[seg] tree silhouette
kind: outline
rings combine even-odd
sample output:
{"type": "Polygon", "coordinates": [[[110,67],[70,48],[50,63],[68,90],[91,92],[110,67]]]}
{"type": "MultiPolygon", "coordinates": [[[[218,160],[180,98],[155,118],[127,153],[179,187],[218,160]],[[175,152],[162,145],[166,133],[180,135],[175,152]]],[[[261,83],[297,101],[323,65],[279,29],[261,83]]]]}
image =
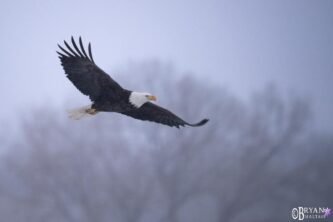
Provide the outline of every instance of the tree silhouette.
{"type": "Polygon", "coordinates": [[[329,171],[332,160],[331,149],[333,142],[329,136],[308,136],[307,123],[310,115],[308,104],[300,98],[284,98],[275,87],[270,85],[264,90],[253,95],[253,100],[243,102],[221,87],[198,80],[191,75],[180,75],[171,66],[155,62],[138,64],[132,63],[116,77],[122,83],[127,83],[129,88],[148,91],[159,97],[159,103],[190,121],[206,116],[212,120],[202,128],[186,128],[180,130],[152,123],[135,120],[118,114],[102,113],[92,118],[76,121],[67,119],[63,110],[40,109],[31,114],[21,125],[20,141],[13,141],[11,147],[1,156],[0,169],[0,214],[4,221],[118,221],[122,222],[145,221],[282,221],[290,220],[291,209],[301,204],[332,206],[331,198],[332,177],[329,171]],[[312,191],[318,180],[322,181],[314,193],[312,191]]]}

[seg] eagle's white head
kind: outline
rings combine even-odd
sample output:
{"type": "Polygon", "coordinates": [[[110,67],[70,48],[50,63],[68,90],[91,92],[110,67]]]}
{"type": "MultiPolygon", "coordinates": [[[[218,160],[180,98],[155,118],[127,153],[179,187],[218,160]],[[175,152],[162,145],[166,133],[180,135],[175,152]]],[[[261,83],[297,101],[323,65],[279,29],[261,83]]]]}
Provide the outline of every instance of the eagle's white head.
{"type": "Polygon", "coordinates": [[[130,96],[129,97],[129,102],[134,106],[137,108],[139,108],[144,104],[147,102],[152,101],[156,101],[156,97],[150,94],[151,93],[141,92],[131,92],[130,96]]]}

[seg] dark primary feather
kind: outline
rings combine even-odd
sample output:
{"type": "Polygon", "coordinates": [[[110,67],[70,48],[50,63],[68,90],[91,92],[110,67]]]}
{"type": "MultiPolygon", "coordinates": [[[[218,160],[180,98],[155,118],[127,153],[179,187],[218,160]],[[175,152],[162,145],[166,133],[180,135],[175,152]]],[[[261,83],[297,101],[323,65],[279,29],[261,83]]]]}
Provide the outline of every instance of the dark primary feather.
{"type": "Polygon", "coordinates": [[[193,124],[191,124],[183,120],[168,110],[150,102],[148,102],[143,105],[140,108],[125,112],[121,113],[130,116],[137,119],[151,121],[159,123],[173,127],[174,126],[178,128],[181,126],[185,126],[186,125],[195,127],[197,126],[201,126],[205,124],[209,121],[208,119],[204,119],[197,123],[193,124]]]}
{"type": "Polygon", "coordinates": [[[95,64],[92,55],[90,42],[88,46],[89,57],[84,49],[81,37],[79,39],[80,49],[76,44],[72,36],[71,40],[74,50],[65,40],[64,43],[67,49],[66,49],[58,45],[62,52],[58,52],[61,63],[68,78],[82,93],[89,96],[92,101],[98,100],[102,95],[105,96],[106,95],[111,98],[113,94],[116,95],[122,89],[120,85],[116,82],[106,73],[95,64]]]}

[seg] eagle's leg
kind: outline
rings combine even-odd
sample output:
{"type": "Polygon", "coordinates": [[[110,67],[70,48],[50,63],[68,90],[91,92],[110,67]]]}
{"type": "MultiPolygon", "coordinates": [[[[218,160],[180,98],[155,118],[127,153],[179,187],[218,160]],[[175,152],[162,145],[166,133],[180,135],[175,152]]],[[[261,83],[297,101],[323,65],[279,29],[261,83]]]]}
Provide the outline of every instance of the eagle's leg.
{"type": "Polygon", "coordinates": [[[93,115],[97,114],[98,111],[97,110],[93,108],[88,108],[90,109],[86,109],[86,113],[91,114],[89,115],[93,115]]]}

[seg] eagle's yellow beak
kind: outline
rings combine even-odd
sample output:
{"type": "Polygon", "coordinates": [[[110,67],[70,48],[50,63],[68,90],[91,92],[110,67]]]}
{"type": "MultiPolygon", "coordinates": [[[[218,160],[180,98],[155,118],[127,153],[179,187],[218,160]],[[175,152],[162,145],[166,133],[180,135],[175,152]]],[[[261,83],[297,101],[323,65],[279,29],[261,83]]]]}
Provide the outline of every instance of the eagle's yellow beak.
{"type": "Polygon", "coordinates": [[[148,99],[152,101],[156,101],[157,99],[155,96],[151,95],[152,96],[148,96],[148,99]]]}

